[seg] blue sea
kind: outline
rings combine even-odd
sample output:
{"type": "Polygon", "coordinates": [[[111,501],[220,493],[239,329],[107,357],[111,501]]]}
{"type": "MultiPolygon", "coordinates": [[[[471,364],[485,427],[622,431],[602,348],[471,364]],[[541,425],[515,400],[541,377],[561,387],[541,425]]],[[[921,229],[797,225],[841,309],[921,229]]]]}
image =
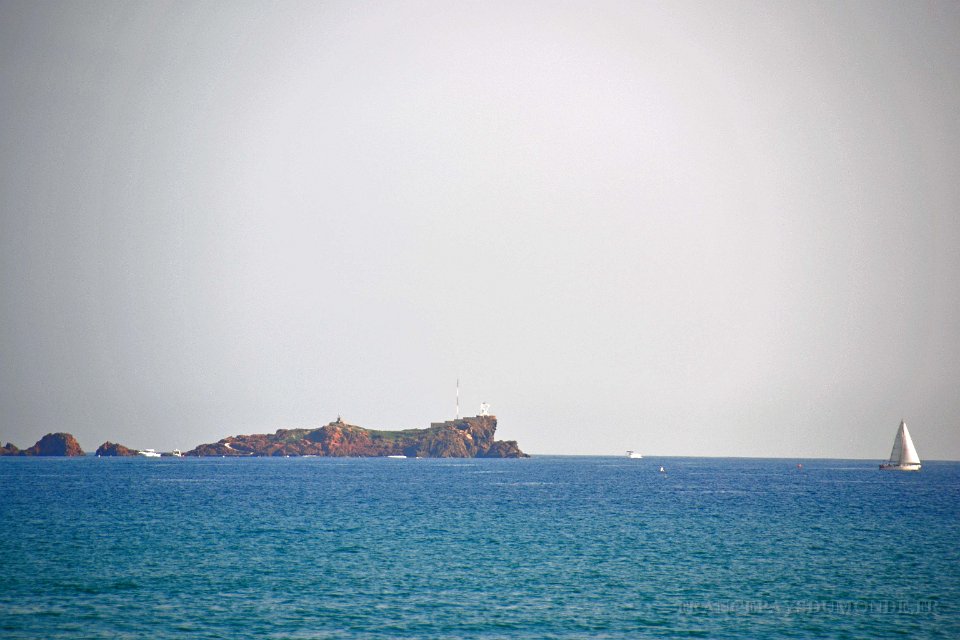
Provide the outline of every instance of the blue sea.
{"type": "Polygon", "coordinates": [[[540,457],[524,460],[269,458],[247,459],[0,458],[0,638],[685,638],[960,638],[960,463],[925,462],[921,473],[881,472],[868,461],[672,458],[540,457]]]}

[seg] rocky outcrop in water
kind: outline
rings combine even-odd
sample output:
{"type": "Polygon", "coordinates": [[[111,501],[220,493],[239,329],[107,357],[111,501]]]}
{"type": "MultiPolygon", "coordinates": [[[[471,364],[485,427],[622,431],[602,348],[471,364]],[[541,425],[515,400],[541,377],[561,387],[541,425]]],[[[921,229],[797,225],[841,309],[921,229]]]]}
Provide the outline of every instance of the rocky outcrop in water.
{"type": "Polygon", "coordinates": [[[107,441],[102,444],[96,451],[96,455],[105,457],[122,456],[134,456],[138,455],[137,450],[130,449],[120,444],[107,441]]]}
{"type": "Polygon", "coordinates": [[[0,455],[37,456],[83,456],[84,453],[74,436],[68,433],[52,433],[44,436],[34,445],[28,449],[20,450],[9,442],[0,451],[0,455]]]}
{"type": "Polygon", "coordinates": [[[429,428],[392,431],[367,429],[338,420],[316,429],[280,429],[276,433],[232,436],[210,444],[204,444],[185,454],[189,456],[301,456],[306,455],[348,457],[378,457],[396,455],[411,457],[479,457],[510,458],[529,457],[519,449],[516,441],[495,441],[494,436],[497,426],[496,416],[477,416],[433,424],[429,428]]]}

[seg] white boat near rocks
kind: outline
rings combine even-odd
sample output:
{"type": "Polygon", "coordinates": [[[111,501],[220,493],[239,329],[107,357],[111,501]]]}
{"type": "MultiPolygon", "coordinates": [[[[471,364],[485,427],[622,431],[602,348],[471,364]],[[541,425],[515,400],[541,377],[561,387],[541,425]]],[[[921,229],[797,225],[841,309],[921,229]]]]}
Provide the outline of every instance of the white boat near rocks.
{"type": "Polygon", "coordinates": [[[886,470],[919,471],[921,468],[921,462],[911,437],[905,421],[901,421],[900,425],[896,434],[890,457],[888,461],[880,464],[879,469],[886,470]]]}
{"type": "Polygon", "coordinates": [[[146,449],[138,451],[138,455],[144,457],[161,457],[161,453],[158,452],[153,449],[146,449]]]}

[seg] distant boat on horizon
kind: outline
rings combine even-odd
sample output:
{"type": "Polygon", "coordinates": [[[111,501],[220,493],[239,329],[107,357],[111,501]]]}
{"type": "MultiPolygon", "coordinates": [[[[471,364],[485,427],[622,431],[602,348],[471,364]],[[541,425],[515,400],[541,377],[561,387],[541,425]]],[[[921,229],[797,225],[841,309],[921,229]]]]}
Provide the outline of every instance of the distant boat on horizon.
{"type": "Polygon", "coordinates": [[[627,457],[633,459],[642,459],[643,456],[640,453],[633,450],[627,450],[627,457]]]}
{"type": "Polygon", "coordinates": [[[896,434],[890,457],[888,461],[879,465],[880,470],[920,471],[921,467],[921,462],[914,445],[905,421],[902,420],[896,434]]]}
{"type": "Polygon", "coordinates": [[[138,456],[149,457],[161,457],[161,453],[158,452],[153,449],[146,449],[138,451],[138,456]]]}

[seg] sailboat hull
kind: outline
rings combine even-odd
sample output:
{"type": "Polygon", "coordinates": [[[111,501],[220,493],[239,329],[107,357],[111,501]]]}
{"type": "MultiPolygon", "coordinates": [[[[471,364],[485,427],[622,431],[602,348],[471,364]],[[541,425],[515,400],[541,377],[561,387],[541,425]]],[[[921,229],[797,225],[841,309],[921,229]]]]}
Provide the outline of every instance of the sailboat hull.
{"type": "Polygon", "coordinates": [[[881,464],[879,466],[880,470],[888,470],[911,471],[920,471],[921,467],[921,464],[881,464]]]}

